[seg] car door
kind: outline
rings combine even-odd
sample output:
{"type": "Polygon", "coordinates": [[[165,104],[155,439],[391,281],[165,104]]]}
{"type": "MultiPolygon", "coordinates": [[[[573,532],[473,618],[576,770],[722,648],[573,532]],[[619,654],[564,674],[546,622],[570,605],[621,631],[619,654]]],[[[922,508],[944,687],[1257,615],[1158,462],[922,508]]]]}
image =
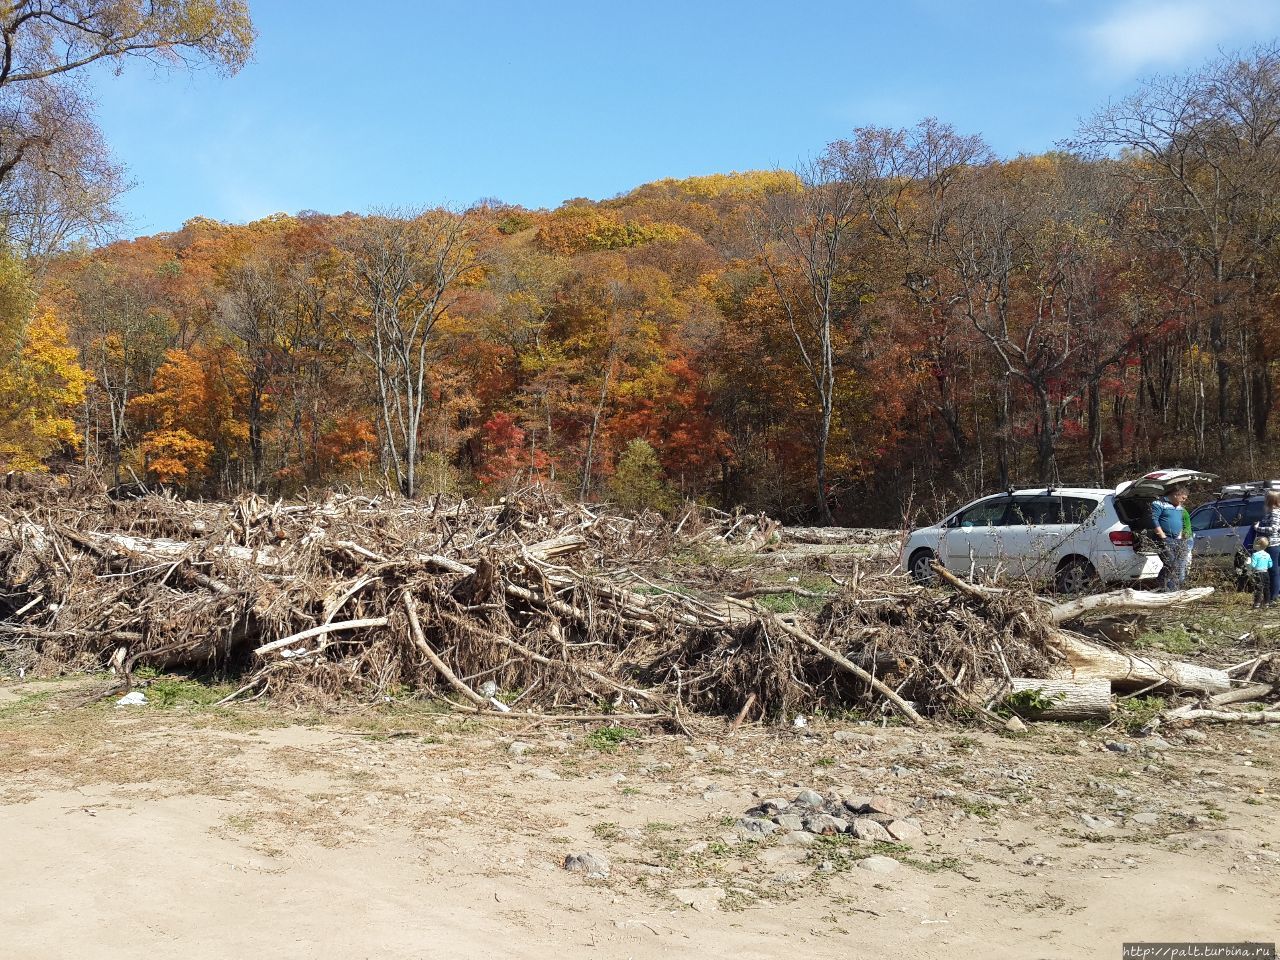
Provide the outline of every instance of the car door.
{"type": "Polygon", "coordinates": [[[1035,577],[1041,554],[1046,548],[1046,538],[1051,537],[1053,526],[1059,521],[1061,510],[1057,498],[1044,494],[1015,494],[1011,501],[1005,525],[998,538],[998,559],[1011,577],[1031,579],[1035,577]]]}
{"type": "Polygon", "coordinates": [[[1239,530],[1244,521],[1245,504],[1243,501],[1216,501],[1196,509],[1190,517],[1194,536],[1193,557],[1212,563],[1229,563],[1242,546],[1242,540],[1239,530]]]}
{"type": "Polygon", "coordinates": [[[993,575],[999,558],[999,538],[1004,528],[1006,516],[1011,498],[1007,495],[997,495],[977,502],[959,513],[949,521],[944,544],[947,568],[958,574],[976,580],[993,575]]]}
{"type": "MultiPolygon", "coordinates": [[[[1087,557],[1091,555],[1095,528],[1090,521],[1101,500],[1084,496],[1066,496],[1047,493],[1015,498],[1010,517],[1021,521],[1026,532],[1021,535],[1026,544],[1019,549],[1015,567],[1012,547],[1010,551],[1011,569],[1017,569],[1030,581],[1045,581],[1051,579],[1056,572],[1060,560],[1067,553],[1075,553],[1087,557]]],[[[1015,537],[1005,537],[1008,543],[1015,544],[1015,537]]]]}

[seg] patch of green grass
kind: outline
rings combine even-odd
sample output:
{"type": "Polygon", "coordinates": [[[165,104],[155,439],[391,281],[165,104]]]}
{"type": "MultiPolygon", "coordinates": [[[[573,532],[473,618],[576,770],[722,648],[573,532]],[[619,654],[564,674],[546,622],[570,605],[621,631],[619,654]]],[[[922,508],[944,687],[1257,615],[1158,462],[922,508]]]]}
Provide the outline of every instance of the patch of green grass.
{"type": "Polygon", "coordinates": [[[970,736],[961,735],[950,738],[949,743],[952,748],[958,750],[964,750],[976,748],[980,745],[978,740],[970,736]]]}
{"type": "Polygon", "coordinates": [[[27,694],[18,699],[0,706],[0,720],[16,719],[29,716],[36,708],[40,707],[54,695],[55,691],[48,690],[27,694]]]}
{"type": "Polygon", "coordinates": [[[1129,732],[1139,731],[1168,706],[1166,699],[1158,694],[1121,699],[1118,704],[1120,725],[1129,732]]]}
{"type": "Polygon", "coordinates": [[[750,895],[743,891],[730,889],[717,905],[719,910],[725,912],[741,912],[754,905],[758,902],[758,898],[750,895]]]}
{"type": "Polygon", "coordinates": [[[1051,708],[1066,697],[1066,693],[1046,694],[1042,689],[1036,688],[1017,691],[1008,694],[1000,705],[995,708],[995,712],[1000,715],[1015,714],[1021,716],[1033,716],[1051,708]]]}
{"type": "Polygon", "coordinates": [[[798,596],[792,593],[762,595],[754,598],[755,603],[767,610],[776,613],[792,613],[803,612],[816,613],[821,611],[827,603],[827,598],[821,597],[798,596]]]}
{"type": "Polygon", "coordinates": [[[670,823],[658,821],[654,821],[645,824],[644,828],[647,833],[654,834],[673,831],[678,829],[676,825],[670,823]]]}
{"type": "Polygon", "coordinates": [[[641,731],[631,727],[610,725],[598,728],[586,736],[585,740],[586,744],[603,753],[615,753],[621,744],[641,736],[641,731]]]}
{"type": "Polygon", "coordinates": [[[603,841],[616,841],[620,835],[618,824],[613,822],[604,822],[592,826],[591,830],[594,836],[603,841]]]}
{"type": "Polygon", "coordinates": [[[952,856],[948,856],[933,860],[923,860],[911,857],[900,857],[900,862],[927,873],[936,873],[951,870],[959,872],[963,864],[959,858],[952,856]]]}
{"type": "Polygon", "coordinates": [[[1158,630],[1148,631],[1137,638],[1135,645],[1141,648],[1158,649],[1172,654],[1183,655],[1191,653],[1197,649],[1198,645],[1197,639],[1182,625],[1170,625],[1158,630]]]}
{"type": "Polygon", "coordinates": [[[1050,743],[1041,747],[1041,751],[1048,754],[1072,756],[1077,756],[1081,753],[1078,748],[1070,744],[1050,743]]]}
{"type": "Polygon", "coordinates": [[[848,834],[835,834],[830,836],[819,836],[816,843],[810,847],[807,860],[813,863],[821,863],[829,860],[837,873],[851,869],[859,861],[874,855],[880,855],[898,858],[913,851],[907,844],[878,842],[866,847],[848,834]]]}
{"type": "Polygon", "coordinates": [[[162,708],[170,708],[186,706],[210,706],[230,694],[234,688],[221,684],[206,684],[198,681],[173,677],[161,677],[151,681],[144,691],[148,701],[151,705],[162,708]]]}
{"type": "Polygon", "coordinates": [[[820,757],[814,760],[814,766],[823,767],[831,767],[836,764],[836,760],[831,757],[823,756],[825,757],[820,757]]]}
{"type": "Polygon", "coordinates": [[[1232,645],[1241,634],[1254,631],[1257,626],[1257,614],[1250,608],[1250,596],[1226,590],[1220,591],[1206,601],[1153,620],[1148,628],[1137,639],[1134,645],[1162,650],[1178,655],[1232,645]]]}
{"type": "Polygon", "coordinates": [[[956,805],[965,812],[985,820],[993,819],[996,815],[998,809],[994,805],[986,802],[969,800],[956,797],[955,801],[956,805]]]}

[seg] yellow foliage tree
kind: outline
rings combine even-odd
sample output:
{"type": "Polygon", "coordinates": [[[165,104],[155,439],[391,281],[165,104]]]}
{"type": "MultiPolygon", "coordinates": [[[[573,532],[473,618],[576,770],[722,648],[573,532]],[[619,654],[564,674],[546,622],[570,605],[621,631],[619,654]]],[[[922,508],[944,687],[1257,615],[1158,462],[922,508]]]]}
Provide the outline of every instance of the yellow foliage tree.
{"type": "MultiPolygon", "coordinates": [[[[0,462],[9,470],[44,470],[44,461],[61,448],[76,449],[80,443],[74,416],[84,402],[91,377],[76,361],[76,351],[69,345],[66,327],[52,310],[46,308],[38,311],[25,327],[20,342],[12,347],[6,344],[4,362],[0,369],[0,462]]],[[[12,330],[14,325],[6,323],[7,330],[12,330]]]]}

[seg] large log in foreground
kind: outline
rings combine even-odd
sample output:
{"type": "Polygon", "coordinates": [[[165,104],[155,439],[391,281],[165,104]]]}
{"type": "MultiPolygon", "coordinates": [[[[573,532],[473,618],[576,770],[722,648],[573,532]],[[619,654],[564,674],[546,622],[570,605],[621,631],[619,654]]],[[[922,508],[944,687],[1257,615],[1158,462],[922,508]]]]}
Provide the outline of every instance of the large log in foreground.
{"type": "Polygon", "coordinates": [[[1077,680],[1107,680],[1116,690],[1123,691],[1162,686],[1170,690],[1221,693],[1230,689],[1230,679],[1225,671],[1177,661],[1125,652],[1100,645],[1060,631],[1052,640],[1053,645],[1063,656],[1066,664],[1055,671],[1058,678],[1077,680]]]}
{"type": "Polygon", "coordinates": [[[1028,719],[1071,721],[1090,720],[1110,720],[1112,713],[1111,683],[1105,679],[1073,680],[1069,681],[1025,678],[1014,678],[1011,682],[1011,708],[1021,716],[1028,719]],[[1038,707],[1020,705],[1017,694],[1034,694],[1033,699],[1048,702],[1048,706],[1038,707]]]}
{"type": "Polygon", "coordinates": [[[1170,592],[1145,591],[1128,588],[1076,598],[1070,601],[1049,604],[1049,616],[1054,623],[1064,624],[1090,614],[1101,612],[1112,614],[1119,612],[1147,612],[1183,606],[1205,599],[1214,593],[1214,587],[1201,587],[1187,590],[1170,592]]]}

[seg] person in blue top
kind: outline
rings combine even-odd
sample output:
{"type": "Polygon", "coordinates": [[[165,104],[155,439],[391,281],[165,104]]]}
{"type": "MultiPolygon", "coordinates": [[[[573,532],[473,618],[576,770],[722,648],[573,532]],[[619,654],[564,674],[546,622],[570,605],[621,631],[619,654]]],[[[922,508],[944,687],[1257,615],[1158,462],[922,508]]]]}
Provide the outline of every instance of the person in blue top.
{"type": "Polygon", "coordinates": [[[1253,608],[1257,608],[1270,605],[1274,598],[1271,589],[1271,572],[1273,568],[1273,561],[1268,550],[1269,542],[1266,537],[1257,537],[1254,543],[1254,550],[1250,557],[1250,570],[1254,583],[1254,599],[1253,608]]]}
{"type": "Polygon", "coordinates": [[[1271,559],[1269,594],[1268,603],[1273,603],[1280,598],[1280,491],[1268,490],[1264,500],[1265,511],[1263,517],[1253,528],[1254,541],[1253,547],[1256,552],[1257,543],[1264,538],[1268,541],[1267,551],[1271,559]]]}
{"type": "Polygon", "coordinates": [[[1183,507],[1190,491],[1186,485],[1177,485],[1152,504],[1153,534],[1158,543],[1163,564],[1160,576],[1161,589],[1172,592],[1181,588],[1182,554],[1188,543],[1184,538],[1183,507]]]}

